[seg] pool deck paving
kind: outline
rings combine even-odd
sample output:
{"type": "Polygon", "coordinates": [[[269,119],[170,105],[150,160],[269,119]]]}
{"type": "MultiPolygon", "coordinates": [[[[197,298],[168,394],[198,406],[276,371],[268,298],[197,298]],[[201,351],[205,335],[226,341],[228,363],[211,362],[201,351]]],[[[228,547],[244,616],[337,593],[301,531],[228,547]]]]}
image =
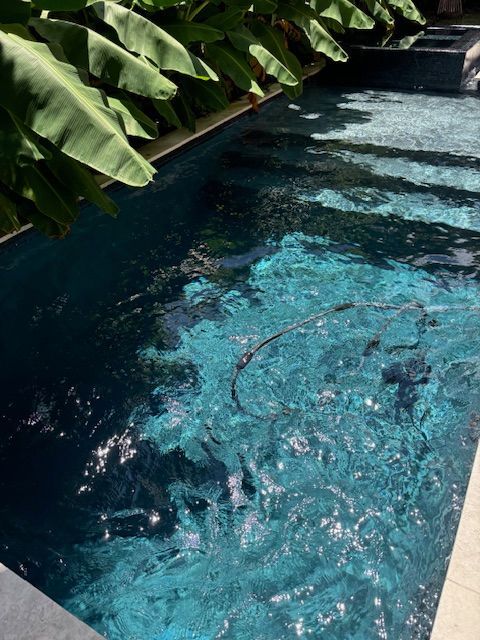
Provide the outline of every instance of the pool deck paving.
{"type": "Polygon", "coordinates": [[[65,610],[44,594],[1,564],[0,565],[0,640],[102,640],[102,636],[65,610]]]}
{"type": "Polygon", "coordinates": [[[477,449],[459,525],[431,635],[431,640],[480,640],[480,445],[477,449]]]}

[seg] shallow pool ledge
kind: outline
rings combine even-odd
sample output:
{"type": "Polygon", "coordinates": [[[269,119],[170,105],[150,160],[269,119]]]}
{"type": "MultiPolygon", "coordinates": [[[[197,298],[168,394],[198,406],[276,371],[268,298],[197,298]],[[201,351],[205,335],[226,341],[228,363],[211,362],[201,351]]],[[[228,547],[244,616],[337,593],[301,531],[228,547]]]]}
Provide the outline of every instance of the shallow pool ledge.
{"type": "Polygon", "coordinates": [[[480,447],[478,445],[457,533],[431,636],[431,640],[479,640],[480,636],[480,447]]]}
{"type": "Polygon", "coordinates": [[[34,587],[1,564],[0,565],[0,635],[2,640],[104,640],[101,636],[34,587]]]}

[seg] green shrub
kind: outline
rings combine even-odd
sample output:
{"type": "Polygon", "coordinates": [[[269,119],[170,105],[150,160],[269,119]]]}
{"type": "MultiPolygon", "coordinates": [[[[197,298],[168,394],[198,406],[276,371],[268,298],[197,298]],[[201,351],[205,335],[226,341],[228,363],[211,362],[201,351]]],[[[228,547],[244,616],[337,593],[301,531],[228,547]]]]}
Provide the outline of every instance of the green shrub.
{"type": "Polygon", "coordinates": [[[424,20],[410,0],[310,0],[237,0],[2,0],[0,11],[0,57],[2,88],[0,95],[0,232],[9,233],[29,221],[48,236],[63,237],[79,214],[79,195],[115,216],[118,210],[112,200],[98,187],[92,172],[102,173],[131,186],[143,186],[151,180],[155,170],[135,149],[139,139],[154,139],[168,127],[194,127],[196,115],[224,108],[239,92],[249,92],[253,98],[263,95],[262,86],[270,78],[275,78],[289,97],[296,97],[302,92],[302,64],[320,56],[342,63],[348,56],[336,39],[348,29],[372,29],[377,22],[390,31],[395,13],[422,24],[424,20]]]}

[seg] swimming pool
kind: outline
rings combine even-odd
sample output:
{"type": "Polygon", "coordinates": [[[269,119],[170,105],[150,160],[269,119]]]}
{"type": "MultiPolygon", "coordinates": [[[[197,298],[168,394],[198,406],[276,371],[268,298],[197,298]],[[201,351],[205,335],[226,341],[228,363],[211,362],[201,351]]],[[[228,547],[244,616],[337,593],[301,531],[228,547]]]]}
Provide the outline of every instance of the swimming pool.
{"type": "Polygon", "coordinates": [[[111,640],[210,640],[214,638],[278,640],[296,637],[335,639],[427,639],[460,513],[480,425],[479,378],[480,316],[466,309],[478,303],[480,254],[480,194],[478,138],[478,98],[327,89],[311,86],[294,105],[282,97],[160,168],[156,182],[142,192],[117,187],[111,192],[123,209],[117,222],[88,210],[68,240],[56,243],[29,233],[1,250],[2,342],[0,559],[111,640]],[[240,372],[237,382],[238,404],[232,399],[231,382],[237,360],[261,339],[333,305],[350,301],[426,305],[403,311],[360,307],[323,317],[269,343],[240,372]]]}

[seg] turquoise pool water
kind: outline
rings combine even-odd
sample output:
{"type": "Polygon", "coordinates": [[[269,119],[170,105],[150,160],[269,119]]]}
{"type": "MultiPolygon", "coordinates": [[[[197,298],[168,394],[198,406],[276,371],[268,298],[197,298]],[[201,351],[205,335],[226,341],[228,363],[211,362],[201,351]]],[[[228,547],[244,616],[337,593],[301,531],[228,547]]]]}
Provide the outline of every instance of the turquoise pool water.
{"type": "Polygon", "coordinates": [[[477,98],[309,88],[299,101],[278,100],[160,168],[156,183],[142,191],[114,189],[123,213],[117,222],[88,211],[69,239],[56,243],[29,234],[0,253],[2,370],[0,465],[0,558],[111,640],[280,640],[293,638],[410,640],[428,638],[461,508],[480,425],[480,314],[465,309],[479,304],[480,196],[477,98]],[[403,312],[360,307],[323,317],[277,339],[261,350],[237,376],[238,404],[231,397],[231,380],[238,359],[256,343],[287,326],[331,306],[350,301],[426,305],[403,312]]]}

